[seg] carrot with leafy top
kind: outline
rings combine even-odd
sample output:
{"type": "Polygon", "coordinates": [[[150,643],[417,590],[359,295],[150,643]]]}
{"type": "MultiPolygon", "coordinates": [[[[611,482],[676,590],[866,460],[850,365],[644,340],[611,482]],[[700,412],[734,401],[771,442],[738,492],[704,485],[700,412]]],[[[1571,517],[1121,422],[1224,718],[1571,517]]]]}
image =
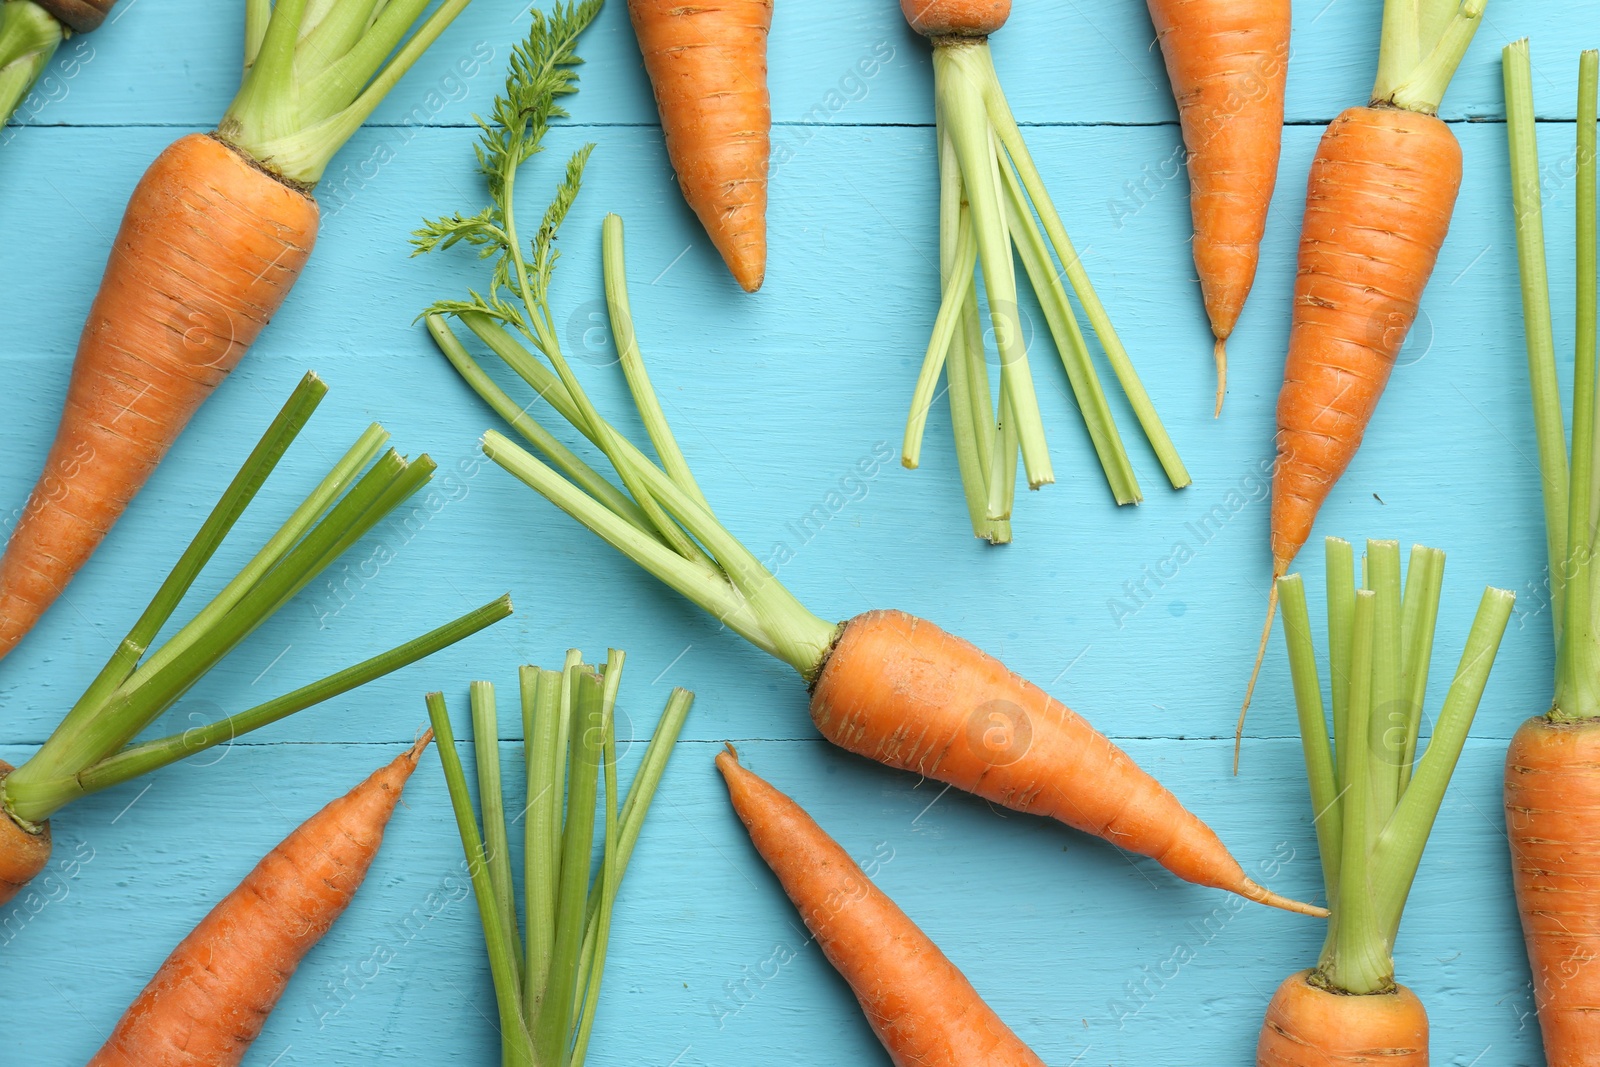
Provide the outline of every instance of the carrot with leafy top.
{"type": "Polygon", "coordinates": [[[205,399],[225,379],[284,301],[313,251],[320,212],[311,192],[334,156],[399,79],[470,1],[445,0],[408,36],[431,0],[254,0],[246,5],[245,75],[239,92],[214,133],[184,135],[160,154],[134,189],[79,342],[61,421],[41,474],[0,559],[0,657],[25,636],[91,556],[205,399]]]}
{"type": "Polygon", "coordinates": [[[1355,456],[1412,324],[1448,229],[1462,176],[1461,148],[1449,126],[1436,116],[1440,102],[1483,17],[1485,0],[1386,0],[1376,80],[1370,104],[1345,110],[1326,128],[1311,166],[1294,291],[1289,346],[1277,409],[1277,436],[1270,524],[1272,578],[1266,621],[1236,727],[1235,773],[1244,724],[1271,630],[1280,579],[1310,534],[1318,511],[1355,456]]]}
{"type": "Polygon", "coordinates": [[[433,735],[430,729],[406,752],[316,813],[281,842],[178,945],[128,1009],[87,1067],[234,1067],[242,1061],[304,957],[348,907],[372,865],[403,789],[433,735]]]}
{"type": "Polygon", "coordinates": [[[940,949],[793,800],[741,765],[731,743],[714,760],[726,783],[732,804],[756,848],[796,907],[829,962],[848,983],[895,1067],[1044,1067],[1044,1062],[1011,1031],[940,949]]]}

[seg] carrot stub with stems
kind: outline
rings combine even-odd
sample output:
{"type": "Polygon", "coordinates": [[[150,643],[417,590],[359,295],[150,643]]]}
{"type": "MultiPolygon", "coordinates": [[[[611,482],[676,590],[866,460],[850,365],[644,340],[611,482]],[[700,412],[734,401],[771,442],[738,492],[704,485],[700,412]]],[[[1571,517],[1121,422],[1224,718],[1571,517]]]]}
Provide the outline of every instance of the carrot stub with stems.
{"type": "Polygon", "coordinates": [[[1346,109],[1325,130],[1310,169],[1293,299],[1289,345],[1277,408],[1277,433],[1270,524],[1272,578],[1267,615],[1236,727],[1235,772],[1246,718],[1278,604],[1276,578],[1283,576],[1311,532],[1318,510],[1355,456],[1410,329],[1448,229],[1462,175],[1461,149],[1449,126],[1436,116],[1440,102],[1483,17],[1486,0],[1385,0],[1376,82],[1368,105],[1346,109]]]}
{"type": "Polygon", "coordinates": [[[939,948],[793,800],[741,765],[731,743],[714,760],[726,783],[732,805],[761,856],[774,873],[826,957],[853,990],[869,1023],[897,1067],[1044,1067],[1044,1062],[1012,1032],[939,948]]]}
{"type": "Polygon", "coordinates": [[[1551,1067],[1583,1067],[1594,1064],[1600,1036],[1594,1005],[1600,1002],[1600,978],[1591,962],[1600,958],[1600,848],[1595,845],[1592,815],[1600,798],[1600,647],[1596,641],[1596,509],[1600,504],[1596,391],[1597,297],[1600,263],[1596,224],[1600,174],[1596,161],[1596,125],[1600,102],[1600,52],[1585,51],[1580,60],[1576,116],[1575,315],[1571,450],[1569,459],[1561,407],[1546,255],[1530,54],[1526,39],[1507,45],[1503,55],[1513,196],[1528,363],[1543,494],[1556,659],[1553,699],[1548,711],[1521,724],[1506,753],[1504,803],[1516,897],[1529,958],[1545,1054],[1551,1067]]]}
{"type": "Polygon", "coordinates": [[[1428,1061],[1428,1017],[1416,995],[1395,983],[1393,949],[1402,913],[1431,830],[1483,694],[1515,597],[1506,590],[1486,588],[1447,695],[1424,750],[1419,751],[1419,737],[1442,584],[1444,553],[1416,545],[1402,586],[1399,543],[1368,540],[1359,588],[1352,545],[1332,537],[1327,542],[1327,604],[1331,717],[1324,702],[1303,582],[1297,573],[1277,580],[1317,840],[1331,914],[1328,933],[1316,968],[1290,976],[1271,999],[1258,1043],[1257,1067],[1321,1067],[1378,1063],[1424,1067],[1428,1061]]]}
{"type": "Polygon", "coordinates": [[[751,643],[789,664],[814,688],[811,715],[825,736],[855,752],[962,787],[1018,810],[1038,812],[1155,858],[1180,876],[1280,907],[1318,913],[1317,909],[1278,897],[1249,880],[1212,831],[1083,719],[969,644],[900,611],[869,612],[841,625],[825,621],[808,610],[718,521],[691,474],[646,372],[625,290],[622,220],[608,215],[602,233],[605,291],[622,370],[658,462],[645,454],[600,415],[562,354],[549,297],[556,231],[579,192],[586,149],[571,158],[527,257],[514,225],[513,179],[517,166],[534,154],[557,89],[571,82],[551,73],[544,96],[536,92],[532,72],[557,70],[573,61],[560,43],[536,26],[481,137],[478,154],[489,185],[492,206],[475,216],[433,220],[415,236],[419,252],[433,252],[465,240],[496,260],[489,287],[465,300],[437,301],[424,315],[430,335],[461,376],[548,464],[494,430],[483,437],[486,455],[751,643]],[[620,484],[613,484],[553,435],[481,367],[450,326],[451,319],[466,328],[607,458],[620,484]],[[1019,744],[992,747],[989,715],[998,713],[1018,730],[1019,744]]]}
{"type": "Polygon", "coordinates": [[[521,667],[520,687],[526,776],[524,905],[519,923],[498,744],[498,716],[494,686],[475,681],[470,688],[479,811],[475,811],[443,694],[428,694],[428,706],[482,924],[494,984],[504,1067],[582,1067],[597,1011],[615,901],[653,797],[694,698],[680,687],[671,693],[625,799],[620,796],[614,714],[625,656],[612,649],[603,665],[585,665],[578,650],[570,650],[561,671],[521,667]],[[596,872],[590,875],[598,821],[602,854],[596,872]]]}
{"type": "Polygon", "coordinates": [[[348,907],[377,855],[386,828],[404,789],[432,735],[429,731],[401,755],[311,817],[274,848],[179,944],[125,1013],[87,1067],[235,1067],[242,1061],[302,960],[348,907]]]}
{"type": "Polygon", "coordinates": [[[903,0],[902,10],[910,24],[932,41],[936,102],[936,132],[941,195],[939,208],[941,301],[912,400],[901,456],[906,468],[919,466],[926,422],[942,371],[946,374],[958,465],[974,534],[993,543],[1009,543],[1018,454],[1030,489],[1055,481],[1023,334],[1012,254],[1019,257],[1036,294],[1116,503],[1138,503],[1142,494],[1066,291],[1070,285],[1143,431],[1174,489],[1191,481],[1099,299],[1061,221],[1004,96],[986,39],[1009,16],[1009,1],[968,3],[903,0]],[[977,291],[980,267],[999,360],[998,397],[991,393],[977,291]]]}
{"type": "Polygon", "coordinates": [[[313,251],[320,212],[311,192],[333,157],[401,77],[464,8],[469,0],[444,0],[423,19],[429,0],[246,0],[245,72],[242,86],[215,132],[185,135],[157,156],[132,193],[79,342],[61,420],[41,474],[0,559],[0,657],[25,636],[93,553],[205,399],[230,373],[287,296],[313,251]]]}
{"type": "Polygon", "coordinates": [[[235,523],[251,503],[325,395],[326,384],[308,373],[268,428],[138,620],[40,749],[20,766],[0,773],[0,904],[5,902],[42,869],[49,855],[49,819],[66,805],[248,733],[413,663],[511,614],[509,597],[502,597],[404,644],[247,710],[157,740],[135,740],[214,666],[370,530],[429,482],[435,464],[425,455],[411,461],[384,447],[388,434],[377,423],[369,427],[236,576],[185,624],[158,646],[154,642],[235,523]]]}

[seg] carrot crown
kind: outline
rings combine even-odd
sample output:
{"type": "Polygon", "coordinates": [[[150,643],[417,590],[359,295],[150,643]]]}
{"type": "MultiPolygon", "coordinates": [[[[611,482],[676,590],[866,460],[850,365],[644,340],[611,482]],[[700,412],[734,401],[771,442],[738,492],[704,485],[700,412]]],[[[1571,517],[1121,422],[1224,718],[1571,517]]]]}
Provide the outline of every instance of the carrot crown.
{"type": "Polygon", "coordinates": [[[526,783],[523,936],[519,925],[500,764],[495,688],[488,682],[472,682],[470,693],[481,822],[471,797],[442,693],[429,693],[427,703],[480,914],[496,994],[504,1067],[582,1067],[596,1012],[614,903],[645,817],[694,697],[679,687],[670,696],[624,802],[619,797],[614,712],[625,654],[611,649],[603,667],[585,665],[578,650],[570,650],[561,672],[524,665],[520,673],[526,783]],[[590,878],[598,798],[604,795],[602,855],[597,876],[590,878]]]}
{"type": "Polygon", "coordinates": [[[0,126],[4,126],[27,95],[50,61],[63,38],[63,25],[43,8],[30,0],[0,3],[0,126]]]}
{"type": "Polygon", "coordinates": [[[379,457],[389,434],[373,423],[242,570],[202,610],[153,651],[152,644],[239,517],[246,509],[328,390],[320,378],[308,373],[261,439],[136,623],[95,679],[36,754],[0,782],[0,806],[23,825],[38,824],[74,799],[121,783],[235,738],[413,663],[511,614],[509,598],[505,596],[403,645],[238,714],[161,739],[129,744],[233,649],[374,526],[429,481],[435,464],[425,455],[411,462],[391,450],[379,457]]]}
{"type": "Polygon", "coordinates": [[[430,0],[250,0],[246,4],[245,72],[241,87],[218,127],[218,135],[270,171],[294,183],[312,187],[320,178],[330,161],[414,63],[465,8],[470,0],[446,0],[411,33],[430,0]]]}
{"type": "Polygon", "coordinates": [[[1576,131],[1576,316],[1573,358],[1572,434],[1570,463],[1562,415],[1545,248],[1530,56],[1526,38],[1506,46],[1503,56],[1513,196],[1527,352],[1544,503],[1548,558],[1547,577],[1557,649],[1555,691],[1550,717],[1558,722],[1600,717],[1600,646],[1596,643],[1595,597],[1597,532],[1593,517],[1600,495],[1595,483],[1597,441],[1596,423],[1597,285],[1598,280],[1596,126],[1600,79],[1600,52],[1586,51],[1581,56],[1576,131]]]}
{"type": "MultiPolygon", "coordinates": [[[[1003,93],[986,39],[946,37],[933,49],[940,184],[940,236],[941,302],[913,396],[901,454],[905,467],[918,467],[926,422],[942,371],[946,373],[958,464],[974,534],[995,543],[1009,542],[1018,453],[1031,489],[1054,481],[1024,335],[1013,261],[1015,250],[1034,289],[1116,503],[1138,503],[1141,491],[1061,277],[1070,285],[1144,433],[1174,489],[1191,481],[1124,349],[1049,196],[1003,93]],[[1000,365],[998,404],[991,391],[977,292],[977,270],[980,266],[1000,365]]],[[[951,6],[966,10],[984,5],[929,5],[909,0],[930,17],[951,6]]]]}
{"type": "Polygon", "coordinates": [[[1431,115],[1438,111],[1442,98],[1482,19],[1487,0],[1385,0],[1378,67],[1372,98],[1374,104],[1386,104],[1431,115]]]}
{"type": "Polygon", "coordinates": [[[573,92],[576,36],[598,8],[598,4],[556,5],[547,19],[536,11],[530,38],[516,49],[504,94],[496,100],[493,121],[483,121],[478,156],[490,191],[491,206],[473,216],[454,215],[429,222],[413,239],[419,253],[435,252],[464,241],[495,261],[488,290],[434,303],[424,315],[431,336],[465,380],[510,426],[549,461],[549,466],[496,431],[484,435],[484,453],[652,573],[760,648],[784,660],[810,680],[820,668],[837,628],[807,611],[715,517],[665,419],[640,355],[626,291],[622,221],[608,215],[603,230],[605,292],[619,360],[657,458],[652,460],[601,417],[563,356],[549,297],[557,231],[578,194],[590,145],[573,154],[533,241],[531,262],[519,237],[513,193],[518,168],[537,153],[560,96],[573,92]],[[551,434],[488,375],[453,332],[447,319],[458,321],[605,455],[619,476],[620,486],[612,484],[551,434]]]}
{"type": "Polygon", "coordinates": [[[1318,842],[1331,915],[1329,931],[1319,962],[1316,979],[1331,989],[1356,994],[1384,992],[1393,987],[1393,946],[1403,909],[1429,835],[1478,706],[1515,599],[1510,591],[1486,588],[1448,693],[1420,759],[1418,748],[1444,565],[1443,552],[1415,545],[1402,592],[1399,543],[1368,540],[1361,587],[1356,586],[1352,545],[1338,538],[1327,538],[1327,614],[1333,742],[1331,746],[1303,582],[1297,573],[1277,580],[1318,842]]]}

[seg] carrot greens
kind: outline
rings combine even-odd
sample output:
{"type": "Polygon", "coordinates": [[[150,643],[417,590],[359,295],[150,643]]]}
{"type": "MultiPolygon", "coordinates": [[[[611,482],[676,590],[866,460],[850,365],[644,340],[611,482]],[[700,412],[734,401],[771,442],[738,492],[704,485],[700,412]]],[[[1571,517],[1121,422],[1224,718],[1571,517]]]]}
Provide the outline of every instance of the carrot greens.
{"type": "Polygon", "coordinates": [[[1385,0],[1377,74],[1371,100],[1430,115],[1436,114],[1443,96],[1482,20],[1487,0],[1385,0]]]}
{"type": "Polygon", "coordinates": [[[262,704],[170,737],[131,743],[232,650],[358,540],[427,483],[435,466],[426,455],[409,461],[391,449],[379,456],[388,435],[378,424],[369,427],[236,577],[163,643],[151,647],[237,520],[251,503],[328,390],[315,374],[307,374],[261,439],[137,621],[106,664],[35,755],[0,781],[0,806],[22,826],[35,826],[75,799],[121,783],[247,733],[411,664],[511,614],[509,598],[505,596],[404,644],[262,704]]]}
{"type": "Polygon", "coordinates": [[[30,0],[4,0],[0,5],[0,125],[4,125],[25,99],[51,60],[64,36],[63,26],[42,7],[30,0]]]}
{"type": "Polygon", "coordinates": [[[624,801],[619,795],[615,713],[625,654],[611,649],[604,665],[588,665],[574,649],[559,672],[525,665],[520,672],[527,805],[525,814],[524,941],[519,926],[499,754],[499,725],[494,686],[474,681],[470,690],[479,811],[475,810],[443,694],[431,692],[426,699],[483,927],[497,1004],[505,1067],[582,1067],[597,1009],[615,900],[649,807],[694,697],[680,688],[671,694],[624,801]],[[600,863],[591,874],[598,806],[603,804],[600,863]]]}
{"type": "Polygon", "coordinates": [[[1403,909],[1430,833],[1481,698],[1514,602],[1511,592],[1490,588],[1483,595],[1457,670],[1424,752],[1416,755],[1444,566],[1444,554],[1436,549],[1414,546],[1402,591],[1399,543],[1368,540],[1361,586],[1357,588],[1352,546],[1341,539],[1327,539],[1327,606],[1330,655],[1332,744],[1302,578],[1296,573],[1277,579],[1315,826],[1331,914],[1329,930],[1312,982],[1323,988],[1354,994],[1384,993],[1394,988],[1393,948],[1403,909]]]}

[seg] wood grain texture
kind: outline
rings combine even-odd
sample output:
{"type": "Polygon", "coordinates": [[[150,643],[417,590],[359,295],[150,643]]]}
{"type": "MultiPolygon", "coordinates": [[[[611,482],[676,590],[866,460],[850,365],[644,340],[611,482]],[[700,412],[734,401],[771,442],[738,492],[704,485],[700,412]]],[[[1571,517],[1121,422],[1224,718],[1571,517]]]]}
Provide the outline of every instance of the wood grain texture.
{"type": "MultiPolygon", "coordinates": [[[[1173,1063],[1202,1046],[1210,1063],[1246,1063],[1272,989],[1316,956],[1316,925],[1190,887],[1061,826],[1010,815],[829,748],[815,738],[798,678],[709,624],[474,453],[489,418],[412,323],[418,309],[481,278],[468,255],[407,259],[405,238],[421,216],[481,207],[465,121],[486,107],[520,21],[478,0],[329,169],[319,250],[280,316],[200,414],[68,595],[0,668],[0,759],[25,759],[100,665],[305,368],[329,379],[329,399],[217,559],[241,562],[368,420],[382,419],[402,450],[439,459],[436,492],[410,522],[387,521],[348,557],[350,569],[304,592],[173,711],[169,725],[253,704],[415,634],[510,588],[520,611],[511,620],[397,676],[270,728],[209,766],[185,765],[75,807],[59,820],[52,880],[0,911],[0,1046],[39,1064],[83,1062],[172,945],[274,842],[424,719],[421,693],[487,675],[510,685],[517,662],[555,663],[568,645],[629,650],[623,735],[642,736],[674,684],[700,694],[623,890],[594,1064],[885,1063],[844,986],[813,951],[729,811],[710,758],[727,737],[861,857],[892,847],[879,880],[1049,1064],[1173,1063]]],[[[994,51],[1041,170],[1196,483],[1168,492],[1152,456],[1129,441],[1147,502],[1113,509],[1046,340],[1036,370],[1061,483],[1018,500],[1016,544],[993,550],[969,537],[943,409],[935,411],[923,470],[902,471],[893,454],[938,293],[928,57],[892,4],[778,4],[773,31],[774,150],[769,279],[759,295],[739,294],[674,186],[622,4],[609,5],[585,46],[584,88],[523,186],[532,205],[572,148],[597,140],[586,187],[566,227],[555,289],[562,334],[602,407],[615,412],[623,392],[600,326],[599,221],[608,210],[625,217],[639,338],[685,451],[727,522],[821,615],[900,606],[975,642],[1080,711],[1211,824],[1255,877],[1288,894],[1315,894],[1317,875],[1281,638],[1269,650],[1238,780],[1227,777],[1228,741],[1267,594],[1266,481],[1305,173],[1324,122],[1368,91],[1378,0],[1298,2],[1284,155],[1255,292],[1233,338],[1229,409],[1211,420],[1209,338],[1190,255],[1187,191],[1173,106],[1143,4],[1020,4],[994,51]]],[[[1417,328],[1356,460],[1324,509],[1315,533],[1422,541],[1450,552],[1430,707],[1437,707],[1482,587],[1492,581],[1522,595],[1473,734],[1420,874],[1398,949],[1399,976],[1429,1004],[1439,1064],[1541,1065],[1512,897],[1498,793],[1506,738],[1549,699],[1552,653],[1501,123],[1457,123],[1466,166],[1461,199],[1417,328]]],[[[51,437],[79,329],[128,192],[164,144],[214,121],[237,82],[238,6],[124,0],[72,77],[57,59],[58,94],[0,137],[0,192],[10,239],[0,244],[1,365],[10,398],[0,422],[0,519],[21,505],[51,437]]],[[[378,1047],[407,1062],[496,1063],[480,932],[456,881],[460,856],[438,767],[430,755],[353,910],[307,961],[249,1063],[371,1063],[378,1047]]],[[[1499,116],[1499,45],[1531,32],[1541,115],[1571,117],[1576,49],[1600,7],[1496,4],[1445,105],[1447,118],[1499,116]]],[[[1543,123],[1558,343],[1570,343],[1571,123],[1543,123]]]]}

